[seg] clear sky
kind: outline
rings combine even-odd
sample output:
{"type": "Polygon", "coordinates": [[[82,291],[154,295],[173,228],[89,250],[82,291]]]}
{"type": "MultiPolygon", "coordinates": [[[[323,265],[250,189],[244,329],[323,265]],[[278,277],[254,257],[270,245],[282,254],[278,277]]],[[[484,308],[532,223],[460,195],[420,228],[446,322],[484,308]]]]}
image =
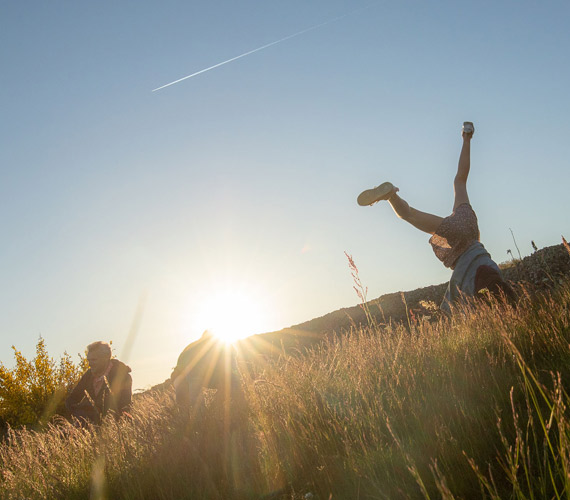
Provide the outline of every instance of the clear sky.
{"type": "Polygon", "coordinates": [[[167,379],[181,349],[219,316],[240,324],[234,305],[253,300],[260,311],[250,311],[246,327],[256,333],[284,328],[357,303],[344,251],[352,254],[371,297],[443,282],[451,275],[433,255],[427,236],[396,218],[386,203],[364,208],[355,204],[359,191],[390,179],[414,207],[445,217],[453,204],[452,182],[461,145],[460,128],[463,120],[475,121],[469,194],[480,223],[482,241],[498,263],[509,259],[508,248],[517,256],[510,228],[523,256],[532,252],[531,239],[540,247],[559,243],[561,234],[570,237],[568,206],[570,139],[570,4],[566,1],[330,1],[134,1],[109,2],[0,2],[0,230],[3,238],[0,248],[0,361],[13,367],[12,343],[30,358],[40,334],[53,357],[81,352],[91,340],[112,340],[117,356],[131,365],[136,389],[167,379]],[[337,20],[156,92],[152,89],[333,19],[337,20]],[[139,307],[140,325],[131,345],[127,340],[139,307]],[[226,301],[212,312],[212,298],[221,296],[226,301]]]}

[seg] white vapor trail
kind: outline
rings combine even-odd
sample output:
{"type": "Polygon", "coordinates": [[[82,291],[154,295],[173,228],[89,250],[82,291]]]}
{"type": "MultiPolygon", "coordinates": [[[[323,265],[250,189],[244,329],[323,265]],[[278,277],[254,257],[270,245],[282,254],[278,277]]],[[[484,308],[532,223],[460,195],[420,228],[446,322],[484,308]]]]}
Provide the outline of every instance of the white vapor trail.
{"type": "Polygon", "coordinates": [[[234,57],[179,79],[152,90],[152,93],[180,82],[191,78],[231,62],[267,48],[316,29],[344,18],[356,12],[364,9],[370,7],[368,4],[367,6],[354,10],[340,16],[328,20],[277,40],[234,57]]]}

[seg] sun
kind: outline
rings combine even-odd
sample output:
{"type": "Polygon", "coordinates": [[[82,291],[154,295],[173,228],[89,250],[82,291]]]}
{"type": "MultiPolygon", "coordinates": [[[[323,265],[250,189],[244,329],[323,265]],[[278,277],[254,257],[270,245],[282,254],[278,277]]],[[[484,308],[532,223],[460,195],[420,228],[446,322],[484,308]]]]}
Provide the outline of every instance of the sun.
{"type": "Polygon", "coordinates": [[[269,311],[264,299],[248,290],[240,289],[227,289],[209,293],[199,306],[195,323],[196,328],[202,331],[207,329],[220,339],[227,343],[231,343],[251,335],[268,331],[270,322],[269,311]]]}

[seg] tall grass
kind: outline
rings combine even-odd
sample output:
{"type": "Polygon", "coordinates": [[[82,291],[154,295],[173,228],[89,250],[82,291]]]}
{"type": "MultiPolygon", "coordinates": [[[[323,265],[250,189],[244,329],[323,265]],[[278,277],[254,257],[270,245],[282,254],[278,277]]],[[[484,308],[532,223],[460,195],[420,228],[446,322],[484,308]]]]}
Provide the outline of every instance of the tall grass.
{"type": "Polygon", "coordinates": [[[330,341],[305,356],[285,359],[264,374],[266,382],[251,387],[251,404],[263,437],[263,461],[275,477],[282,475],[299,490],[315,491],[324,499],[332,493],[338,498],[475,498],[546,498],[567,497],[566,474],[568,448],[567,399],[562,387],[570,375],[570,290],[566,285],[553,295],[532,298],[525,295],[516,309],[496,302],[465,308],[462,313],[435,323],[413,320],[406,329],[403,325],[357,330],[330,341]]]}
{"type": "Polygon", "coordinates": [[[549,295],[534,297],[523,294],[517,309],[497,302],[468,306],[450,319],[442,318],[433,323],[413,316],[407,324],[355,329],[331,339],[309,351],[242,368],[247,407],[234,408],[228,424],[226,412],[211,398],[193,421],[176,408],[170,392],[143,395],[135,405],[132,419],[109,420],[99,429],[80,429],[59,421],[45,432],[13,431],[0,448],[0,498],[154,498],[158,499],[207,498],[302,498],[309,492],[319,499],[478,498],[570,498],[570,435],[567,394],[564,389],[570,378],[570,287],[568,283],[549,295]]]}
{"type": "Polygon", "coordinates": [[[172,392],[152,393],[137,399],[131,418],[116,420],[110,416],[101,427],[77,427],[66,421],[55,422],[47,431],[39,433],[27,430],[10,431],[7,441],[0,446],[0,463],[2,470],[0,499],[87,499],[119,498],[134,499],[204,499],[251,498],[254,493],[256,475],[253,470],[256,453],[254,445],[248,450],[247,433],[247,416],[241,415],[241,422],[230,422],[231,428],[225,423],[223,410],[216,405],[212,397],[207,398],[207,408],[191,418],[176,407],[172,392]]]}

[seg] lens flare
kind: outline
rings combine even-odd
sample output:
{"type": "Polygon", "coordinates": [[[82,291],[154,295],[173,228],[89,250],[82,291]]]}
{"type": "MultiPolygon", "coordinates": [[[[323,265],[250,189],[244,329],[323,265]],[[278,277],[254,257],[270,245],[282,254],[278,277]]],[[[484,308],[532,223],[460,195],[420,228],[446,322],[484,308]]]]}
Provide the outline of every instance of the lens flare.
{"type": "Polygon", "coordinates": [[[220,339],[228,343],[238,340],[257,333],[261,333],[269,329],[270,318],[268,313],[269,309],[262,298],[249,291],[234,289],[215,292],[208,294],[199,306],[197,315],[194,319],[194,328],[198,331],[209,330],[220,339]]]}

